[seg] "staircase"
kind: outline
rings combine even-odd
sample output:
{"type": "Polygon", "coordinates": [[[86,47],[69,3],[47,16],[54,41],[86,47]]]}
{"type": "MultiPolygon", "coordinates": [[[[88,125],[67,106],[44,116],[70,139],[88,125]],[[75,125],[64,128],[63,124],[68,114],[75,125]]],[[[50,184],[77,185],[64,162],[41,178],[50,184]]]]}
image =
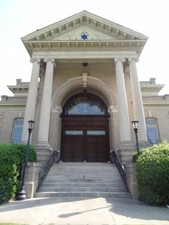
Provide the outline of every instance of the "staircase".
{"type": "Polygon", "coordinates": [[[126,188],[121,178],[115,165],[107,163],[63,163],[62,162],[53,165],[38,191],[36,192],[35,197],[51,197],[55,196],[60,197],[112,197],[129,198],[130,196],[129,192],[127,192],[126,188]]]}

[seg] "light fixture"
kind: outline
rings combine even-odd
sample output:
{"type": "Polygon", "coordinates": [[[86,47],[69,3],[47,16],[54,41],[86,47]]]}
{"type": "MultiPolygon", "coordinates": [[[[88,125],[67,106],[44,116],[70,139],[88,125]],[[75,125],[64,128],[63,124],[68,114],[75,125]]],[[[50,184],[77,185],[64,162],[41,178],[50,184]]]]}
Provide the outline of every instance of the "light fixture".
{"type": "Polygon", "coordinates": [[[133,129],[135,134],[136,142],[136,148],[138,155],[140,153],[138,139],[138,125],[139,121],[138,120],[135,120],[131,121],[131,122],[133,126],[133,129]]]}

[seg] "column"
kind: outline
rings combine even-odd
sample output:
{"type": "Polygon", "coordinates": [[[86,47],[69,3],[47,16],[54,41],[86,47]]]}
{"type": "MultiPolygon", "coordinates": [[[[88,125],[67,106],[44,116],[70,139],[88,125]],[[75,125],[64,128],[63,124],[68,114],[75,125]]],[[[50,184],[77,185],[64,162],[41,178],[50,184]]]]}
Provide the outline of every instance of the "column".
{"type": "Polygon", "coordinates": [[[136,65],[137,58],[130,58],[129,61],[130,72],[131,80],[132,93],[134,106],[135,118],[132,119],[138,119],[139,123],[138,125],[139,127],[138,138],[139,136],[139,141],[147,141],[146,127],[145,120],[143,105],[141,92],[140,88],[140,84],[138,78],[137,70],[136,65]]]}
{"type": "Polygon", "coordinates": [[[31,79],[30,81],[28,94],[27,99],[26,107],[25,111],[24,122],[22,136],[22,142],[25,143],[27,142],[28,136],[28,121],[30,120],[34,120],[35,114],[36,103],[37,99],[38,83],[38,79],[40,71],[40,59],[33,59],[32,57],[31,62],[33,63],[32,70],[31,79]]]}
{"type": "Polygon", "coordinates": [[[41,109],[39,125],[38,142],[39,144],[43,144],[44,145],[49,146],[48,140],[49,132],[50,118],[51,102],[52,92],[53,78],[54,64],[55,60],[53,59],[47,59],[44,61],[48,64],[46,64],[46,68],[44,84],[43,92],[41,109]]]}
{"type": "Polygon", "coordinates": [[[120,59],[115,59],[116,81],[117,83],[118,105],[119,117],[120,132],[120,136],[121,142],[127,142],[131,141],[130,126],[128,110],[128,106],[126,92],[124,76],[123,68],[123,64],[124,60],[120,59]]]}
{"type": "Polygon", "coordinates": [[[50,133],[49,138],[50,142],[54,149],[60,153],[60,148],[61,132],[61,120],[60,115],[62,112],[62,108],[59,106],[54,106],[51,111],[51,115],[50,128],[50,133]]]}
{"type": "Polygon", "coordinates": [[[109,105],[108,112],[110,116],[109,121],[110,141],[110,152],[112,152],[114,148],[115,149],[116,149],[118,137],[116,136],[118,135],[116,131],[118,128],[116,123],[113,122],[116,121],[117,121],[117,115],[118,111],[116,107],[117,106],[111,105],[109,105]]]}

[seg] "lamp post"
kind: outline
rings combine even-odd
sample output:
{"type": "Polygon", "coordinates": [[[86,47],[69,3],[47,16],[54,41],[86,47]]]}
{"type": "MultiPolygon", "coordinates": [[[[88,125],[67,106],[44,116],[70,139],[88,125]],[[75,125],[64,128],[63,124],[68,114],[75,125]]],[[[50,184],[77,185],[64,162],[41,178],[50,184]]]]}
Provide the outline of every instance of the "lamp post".
{"type": "Polygon", "coordinates": [[[27,198],[26,195],[25,187],[24,186],[25,174],[28,161],[28,153],[30,142],[30,138],[35,122],[36,121],[30,120],[28,122],[29,125],[28,130],[28,140],[26,146],[26,151],[25,158],[22,171],[21,178],[21,182],[19,191],[16,196],[16,200],[25,200],[27,198]]]}
{"type": "Polygon", "coordinates": [[[139,154],[140,153],[139,149],[138,136],[138,125],[139,121],[137,120],[133,120],[132,122],[133,128],[135,135],[136,141],[136,145],[137,153],[139,154]]]}

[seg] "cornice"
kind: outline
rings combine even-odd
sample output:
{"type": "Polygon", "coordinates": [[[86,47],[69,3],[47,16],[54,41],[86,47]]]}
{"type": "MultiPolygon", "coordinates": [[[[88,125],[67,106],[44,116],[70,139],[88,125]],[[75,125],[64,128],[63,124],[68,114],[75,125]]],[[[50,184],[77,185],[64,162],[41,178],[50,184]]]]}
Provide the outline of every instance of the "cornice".
{"type": "Polygon", "coordinates": [[[60,35],[64,33],[69,32],[74,29],[80,26],[84,25],[88,25],[91,27],[109,34],[115,34],[118,38],[134,40],[135,39],[139,39],[146,40],[149,38],[148,37],[140,33],[128,28],[121,25],[113,22],[101,17],[91,13],[87,11],[83,11],[79,13],[78,13],[67,18],[52,24],[41,29],[39,29],[32,33],[27,35],[21,39],[24,41],[29,40],[34,40],[47,39],[57,34],[60,35]]]}
{"type": "Polygon", "coordinates": [[[15,103],[17,104],[12,103],[14,104],[10,103],[5,102],[7,103],[1,102],[0,103],[0,108],[3,107],[26,107],[26,102],[21,104],[15,103]]]}
{"type": "Polygon", "coordinates": [[[72,51],[70,50],[79,51],[83,50],[90,51],[98,51],[106,50],[110,52],[111,51],[132,51],[136,52],[137,55],[141,55],[140,54],[145,44],[145,42],[141,40],[137,41],[135,40],[131,41],[125,40],[122,41],[116,40],[111,41],[107,40],[102,40],[98,41],[38,41],[40,42],[32,41],[27,41],[25,42],[25,46],[27,50],[30,55],[37,51],[51,51],[53,50],[58,51],[56,50],[63,51],[72,51]]]}
{"type": "Polygon", "coordinates": [[[156,102],[143,102],[143,106],[147,107],[151,106],[149,107],[163,107],[161,106],[165,107],[169,107],[169,102],[162,103],[156,102]]]}

